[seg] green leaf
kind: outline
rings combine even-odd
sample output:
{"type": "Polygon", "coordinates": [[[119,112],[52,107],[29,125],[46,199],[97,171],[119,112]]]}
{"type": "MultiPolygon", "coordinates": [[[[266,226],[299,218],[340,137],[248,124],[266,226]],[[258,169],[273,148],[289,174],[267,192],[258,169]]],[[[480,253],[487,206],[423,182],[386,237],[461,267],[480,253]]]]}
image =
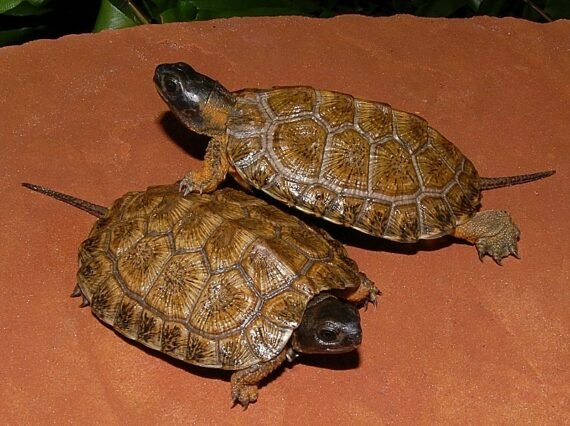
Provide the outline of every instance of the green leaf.
{"type": "Polygon", "coordinates": [[[102,0],[101,4],[93,30],[95,32],[101,31],[105,29],[114,29],[131,27],[139,24],[131,17],[113,4],[110,0],[102,0]]]}
{"type": "Polygon", "coordinates": [[[160,14],[160,23],[176,22],[180,22],[191,21],[196,19],[197,12],[196,8],[191,1],[179,1],[176,7],[171,8],[166,10],[160,14]]]}
{"type": "Polygon", "coordinates": [[[5,12],[5,15],[10,16],[39,16],[53,11],[53,9],[48,3],[47,1],[45,5],[33,5],[28,3],[24,1],[9,11],[5,12]]]}
{"type": "Polygon", "coordinates": [[[17,29],[12,30],[0,31],[0,47],[5,46],[19,44],[27,41],[33,38],[33,35],[38,32],[40,32],[45,29],[45,26],[38,26],[36,27],[25,27],[17,29]]]}
{"type": "Polygon", "coordinates": [[[0,0],[0,14],[10,10],[14,8],[24,1],[25,0],[0,0]]]}

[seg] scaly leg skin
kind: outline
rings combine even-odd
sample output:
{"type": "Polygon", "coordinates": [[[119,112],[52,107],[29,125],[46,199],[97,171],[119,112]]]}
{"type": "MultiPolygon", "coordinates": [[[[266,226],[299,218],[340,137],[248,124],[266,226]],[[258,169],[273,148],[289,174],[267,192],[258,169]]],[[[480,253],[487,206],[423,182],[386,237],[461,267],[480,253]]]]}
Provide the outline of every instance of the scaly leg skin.
{"type": "Polygon", "coordinates": [[[377,296],[382,294],[380,290],[366,277],[361,273],[362,279],[362,284],[356,289],[349,289],[341,291],[339,295],[342,299],[346,300],[359,306],[363,305],[367,309],[369,303],[372,303],[375,307],[377,304],[377,296]]]}
{"type": "Polygon", "coordinates": [[[187,196],[190,192],[208,193],[214,191],[221,183],[224,179],[229,169],[229,163],[225,151],[225,141],[223,137],[213,137],[210,141],[206,150],[203,167],[200,170],[188,172],[179,184],[180,192],[187,196]]]}
{"type": "Polygon", "coordinates": [[[485,255],[490,255],[497,264],[501,264],[502,259],[511,255],[519,259],[517,243],[521,233],[507,212],[498,210],[490,210],[476,213],[471,220],[457,227],[454,232],[454,236],[468,241],[475,244],[481,261],[485,255]]]}
{"type": "Polygon", "coordinates": [[[284,362],[289,348],[285,348],[277,357],[267,362],[260,363],[243,370],[237,371],[231,375],[231,394],[234,405],[239,402],[246,410],[250,402],[256,402],[258,395],[258,383],[272,372],[284,362]]]}

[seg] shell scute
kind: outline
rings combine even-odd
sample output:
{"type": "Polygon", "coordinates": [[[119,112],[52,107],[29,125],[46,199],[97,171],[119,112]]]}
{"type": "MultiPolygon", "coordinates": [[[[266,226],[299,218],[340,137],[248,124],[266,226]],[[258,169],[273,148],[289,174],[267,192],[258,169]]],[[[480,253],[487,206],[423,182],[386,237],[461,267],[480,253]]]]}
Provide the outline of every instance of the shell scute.
{"type": "Polygon", "coordinates": [[[339,196],[329,204],[326,215],[335,222],[346,226],[350,226],[354,224],[360,213],[360,211],[363,205],[363,201],[362,197],[339,196]]]}
{"type": "Polygon", "coordinates": [[[415,242],[419,239],[420,231],[418,217],[418,209],[416,203],[413,203],[393,206],[388,222],[384,231],[385,238],[397,241],[415,242]]]}
{"type": "Polygon", "coordinates": [[[189,320],[190,325],[200,332],[215,335],[223,334],[243,327],[244,323],[253,317],[260,302],[257,296],[237,269],[233,269],[223,273],[212,275],[205,285],[194,307],[189,320]]]}
{"type": "Polygon", "coordinates": [[[353,123],[355,118],[355,111],[354,100],[351,96],[334,92],[320,91],[318,93],[320,97],[317,110],[319,115],[330,127],[335,128],[347,123],[353,123]]]}
{"type": "Polygon", "coordinates": [[[162,326],[164,321],[162,317],[146,309],[142,313],[138,331],[137,340],[149,347],[155,349],[161,349],[162,326]]]}
{"type": "Polygon", "coordinates": [[[229,268],[238,263],[242,256],[245,248],[249,246],[256,238],[255,234],[237,226],[233,221],[228,221],[221,224],[212,234],[208,239],[204,247],[205,252],[209,262],[210,270],[215,271],[221,270],[229,268]]]}
{"type": "Polygon", "coordinates": [[[292,329],[280,327],[267,320],[261,316],[257,316],[246,329],[247,337],[253,353],[260,359],[264,361],[268,361],[274,358],[280,353],[292,334],[292,329]]]}
{"type": "Polygon", "coordinates": [[[370,155],[370,147],[367,139],[362,135],[353,129],[347,129],[332,135],[331,140],[327,147],[327,151],[323,160],[322,180],[338,187],[363,191],[367,191],[368,181],[368,167],[370,155]]]}
{"type": "Polygon", "coordinates": [[[125,336],[131,339],[135,339],[137,338],[139,326],[143,308],[137,301],[125,295],[119,305],[113,326],[116,329],[125,336]]]}
{"type": "Polygon", "coordinates": [[[428,124],[424,119],[414,114],[396,110],[393,110],[394,121],[395,125],[395,132],[410,152],[414,152],[428,143],[428,124]]]}
{"type": "Polygon", "coordinates": [[[290,282],[296,275],[295,271],[288,265],[284,262],[279,257],[270,246],[261,242],[257,242],[251,246],[249,251],[245,256],[242,265],[245,272],[262,296],[270,295],[281,289],[288,286],[290,282]]]}
{"type": "Polygon", "coordinates": [[[455,170],[451,169],[437,151],[432,147],[428,145],[422,151],[417,154],[416,158],[419,168],[423,184],[427,188],[441,190],[447,186],[453,179],[455,174],[455,170]]]}
{"type": "Polygon", "coordinates": [[[203,283],[209,276],[208,267],[200,252],[193,252],[173,256],[163,268],[160,274],[152,284],[146,295],[145,300],[146,304],[162,314],[169,319],[184,321],[189,317],[193,307],[201,292],[203,283]]]}
{"type": "Polygon", "coordinates": [[[420,187],[417,175],[414,166],[412,157],[404,147],[393,138],[384,143],[376,145],[373,151],[371,186],[374,192],[393,197],[400,196],[410,196],[415,194],[419,191],[420,187]]]}
{"type": "Polygon", "coordinates": [[[263,316],[276,325],[282,328],[287,328],[291,330],[297,328],[301,322],[306,305],[311,297],[307,293],[291,290],[287,290],[275,297],[271,298],[265,302],[261,311],[263,316]]]}
{"type": "Polygon", "coordinates": [[[197,333],[188,333],[187,344],[185,351],[185,359],[189,360],[198,365],[220,368],[224,367],[220,361],[218,355],[217,344],[215,340],[201,335],[197,333]]]}
{"type": "Polygon", "coordinates": [[[77,281],[84,296],[91,300],[94,294],[96,294],[100,288],[106,281],[111,274],[113,269],[113,264],[111,259],[107,256],[105,251],[92,251],[89,256],[79,254],[80,260],[80,266],[77,275],[77,281]]]}
{"type": "Polygon", "coordinates": [[[158,276],[162,268],[171,256],[172,253],[168,237],[166,236],[152,236],[141,240],[124,253],[117,261],[117,271],[122,281],[129,290],[135,294],[142,296],[146,294],[158,276]]]}
{"type": "Polygon", "coordinates": [[[315,179],[319,177],[320,165],[318,159],[322,158],[325,148],[327,130],[313,118],[302,118],[294,121],[290,121],[277,125],[272,135],[272,140],[271,148],[274,156],[289,173],[301,179],[315,179]]]}
{"type": "Polygon", "coordinates": [[[384,231],[389,219],[391,210],[391,204],[382,202],[372,201],[368,201],[362,209],[360,216],[355,224],[356,227],[374,235],[383,235],[384,231]]]}
{"type": "Polygon", "coordinates": [[[419,201],[419,210],[421,217],[422,228],[421,233],[426,238],[433,238],[448,234],[455,226],[455,218],[453,212],[446,201],[442,197],[426,196],[419,201]]]}
{"type": "Polygon", "coordinates": [[[117,281],[115,277],[111,275],[98,289],[93,295],[90,303],[93,312],[100,320],[109,325],[113,325],[116,316],[124,294],[124,290],[117,281]]]}
{"type": "Polygon", "coordinates": [[[196,250],[202,248],[204,243],[213,232],[223,223],[224,219],[218,215],[214,215],[207,209],[196,207],[185,216],[173,229],[174,244],[177,250],[184,251],[196,250]]]}
{"type": "Polygon", "coordinates": [[[371,140],[377,141],[389,136],[393,136],[393,123],[392,110],[390,106],[385,104],[360,101],[356,101],[357,109],[356,121],[361,130],[370,136],[371,140]]]}
{"type": "Polygon", "coordinates": [[[116,256],[120,256],[132,247],[144,237],[147,229],[146,225],[147,221],[141,217],[121,221],[111,228],[109,239],[109,250],[116,256]]]}
{"type": "Polygon", "coordinates": [[[296,227],[288,227],[281,230],[281,238],[293,247],[296,247],[309,258],[313,259],[326,260],[330,259],[331,255],[331,247],[323,237],[316,231],[312,229],[304,229],[296,227]]]}
{"type": "Polygon", "coordinates": [[[323,216],[328,207],[337,196],[336,192],[325,187],[325,186],[316,184],[306,189],[302,194],[297,201],[297,206],[305,211],[311,212],[318,216],[323,216]]]}
{"type": "Polygon", "coordinates": [[[306,87],[297,87],[293,88],[281,88],[273,89],[267,92],[267,102],[273,113],[278,117],[285,116],[294,116],[303,113],[309,113],[313,112],[316,100],[315,92],[314,89],[306,87]]]}
{"type": "Polygon", "coordinates": [[[187,359],[189,329],[185,325],[179,322],[169,321],[165,321],[163,325],[161,339],[161,351],[169,355],[179,359],[187,359]]]}
{"type": "Polygon", "coordinates": [[[260,362],[261,360],[253,350],[247,339],[245,331],[244,332],[232,335],[226,338],[220,339],[218,347],[218,356],[220,365],[225,368],[240,369],[260,362]]]}
{"type": "Polygon", "coordinates": [[[236,167],[241,168],[245,168],[255,163],[259,158],[258,153],[262,151],[263,146],[262,143],[262,137],[258,135],[237,137],[233,135],[228,135],[228,145],[227,150],[229,156],[236,167]]]}

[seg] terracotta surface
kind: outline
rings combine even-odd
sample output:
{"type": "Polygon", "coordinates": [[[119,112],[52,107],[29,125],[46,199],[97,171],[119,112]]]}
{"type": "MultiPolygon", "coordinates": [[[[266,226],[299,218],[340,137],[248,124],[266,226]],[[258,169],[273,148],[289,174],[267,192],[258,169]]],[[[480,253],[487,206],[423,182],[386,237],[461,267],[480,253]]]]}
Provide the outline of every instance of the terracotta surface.
{"type": "Polygon", "coordinates": [[[147,27],[66,38],[0,49],[1,260],[0,339],[2,343],[0,414],[1,423],[146,424],[569,424],[569,210],[570,21],[541,25],[509,19],[431,20],[402,17],[375,19],[349,16],[323,21],[299,18],[243,19],[147,27]],[[425,117],[474,161],[483,176],[497,176],[557,168],[555,177],[527,185],[484,193],[483,207],[509,209],[522,230],[521,261],[510,257],[501,268],[490,260],[480,263],[473,247],[450,240],[403,247],[326,226],[345,242],[361,267],[384,292],[379,307],[362,313],[364,341],[357,357],[305,359],[279,371],[261,390],[259,401],[244,412],[239,408],[230,409],[228,374],[184,366],[130,344],[102,325],[69,294],[74,287],[77,248],[94,222],[91,216],[19,187],[21,181],[38,183],[106,205],[126,191],[174,181],[200,162],[191,155],[203,150],[170,116],[153,88],[152,73],[158,62],[186,61],[232,88],[307,84],[386,102],[425,117]]]}

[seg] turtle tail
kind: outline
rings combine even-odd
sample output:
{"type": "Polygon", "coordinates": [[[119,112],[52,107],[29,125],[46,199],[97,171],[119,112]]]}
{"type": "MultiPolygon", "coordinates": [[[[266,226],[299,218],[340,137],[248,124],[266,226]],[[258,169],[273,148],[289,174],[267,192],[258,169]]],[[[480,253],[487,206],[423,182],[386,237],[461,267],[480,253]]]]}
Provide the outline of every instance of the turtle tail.
{"type": "Polygon", "coordinates": [[[480,186],[481,190],[487,190],[522,184],[545,178],[554,174],[555,174],[555,170],[549,170],[530,174],[519,175],[513,176],[502,177],[486,178],[484,177],[480,178],[480,186]]]}
{"type": "Polygon", "coordinates": [[[38,185],[27,183],[22,183],[22,186],[32,190],[49,196],[58,200],[62,201],[75,207],[85,211],[98,218],[101,218],[107,214],[108,210],[107,208],[72,196],[49,189],[38,185]]]}

